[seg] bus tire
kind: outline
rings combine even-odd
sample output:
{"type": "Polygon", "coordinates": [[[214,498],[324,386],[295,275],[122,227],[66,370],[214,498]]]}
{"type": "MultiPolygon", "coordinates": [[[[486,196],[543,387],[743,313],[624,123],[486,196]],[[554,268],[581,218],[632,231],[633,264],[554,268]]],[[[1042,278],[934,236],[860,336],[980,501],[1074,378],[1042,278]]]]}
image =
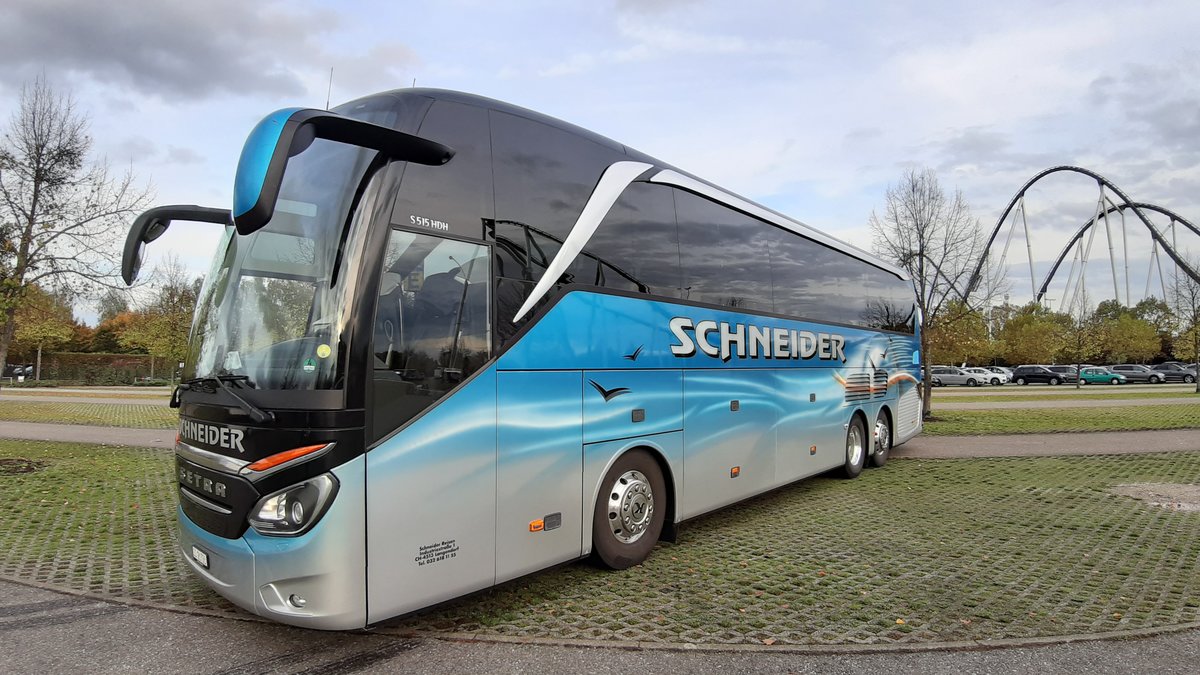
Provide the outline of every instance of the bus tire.
{"type": "Polygon", "coordinates": [[[848,479],[856,478],[861,472],[865,464],[868,445],[868,439],[861,416],[856,414],[851,420],[848,426],[846,436],[846,443],[845,462],[842,468],[842,476],[848,479]]]}
{"type": "Polygon", "coordinates": [[[874,448],[874,452],[871,456],[871,462],[874,467],[882,467],[886,464],[892,445],[892,438],[891,427],[888,415],[885,411],[881,410],[875,423],[873,438],[874,448]]]}
{"type": "Polygon", "coordinates": [[[633,450],[621,456],[606,473],[594,508],[593,527],[593,554],[604,566],[616,570],[626,569],[645,560],[658,541],[668,509],[666,487],[659,465],[646,450],[633,450]]]}

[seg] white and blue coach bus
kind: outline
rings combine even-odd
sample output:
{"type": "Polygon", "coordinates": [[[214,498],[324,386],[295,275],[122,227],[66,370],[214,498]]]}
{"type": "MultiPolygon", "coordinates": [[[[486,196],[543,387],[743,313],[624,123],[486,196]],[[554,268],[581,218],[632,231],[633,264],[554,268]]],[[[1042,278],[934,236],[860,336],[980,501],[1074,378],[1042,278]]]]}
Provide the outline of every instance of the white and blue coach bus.
{"type": "Polygon", "coordinates": [[[233,210],[186,206],[155,207],[136,219],[126,244],[122,275],[135,279],[144,247],[176,220],[210,221],[226,228],[197,305],[182,385],[171,399],[182,415],[176,454],[181,549],[194,571],[219,593],[252,612],[285,623],[323,629],[357,628],[590,554],[617,570],[640,562],[687,519],[808,476],[836,469],[851,478],[921,430],[918,324],[913,285],[904,272],[851,246],[594,133],[515,106],[452,91],[407,89],[370,96],[331,110],[287,109],[269,115],[249,135],[236,172],[233,210]]]}

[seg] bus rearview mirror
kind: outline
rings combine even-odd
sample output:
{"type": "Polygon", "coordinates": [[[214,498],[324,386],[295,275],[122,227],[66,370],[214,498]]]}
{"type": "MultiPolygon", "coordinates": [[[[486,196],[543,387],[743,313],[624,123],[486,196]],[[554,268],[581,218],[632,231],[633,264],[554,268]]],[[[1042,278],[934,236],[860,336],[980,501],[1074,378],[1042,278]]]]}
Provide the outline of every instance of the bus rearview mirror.
{"type": "Polygon", "coordinates": [[[241,153],[235,178],[233,222],[239,234],[249,234],[265,226],[271,219],[279,193],[288,159],[301,153],[317,138],[379,151],[389,158],[434,166],[446,164],[456,152],[448,146],[393,129],[324,110],[287,108],[268,115],[251,131],[241,153]]]}
{"type": "Polygon", "coordinates": [[[165,233],[173,220],[183,220],[201,222],[210,222],[225,225],[230,224],[230,210],[189,205],[157,206],[149,209],[137,217],[130,229],[124,247],[121,266],[121,276],[127,286],[131,286],[139,274],[143,261],[146,244],[155,240],[165,233]]]}

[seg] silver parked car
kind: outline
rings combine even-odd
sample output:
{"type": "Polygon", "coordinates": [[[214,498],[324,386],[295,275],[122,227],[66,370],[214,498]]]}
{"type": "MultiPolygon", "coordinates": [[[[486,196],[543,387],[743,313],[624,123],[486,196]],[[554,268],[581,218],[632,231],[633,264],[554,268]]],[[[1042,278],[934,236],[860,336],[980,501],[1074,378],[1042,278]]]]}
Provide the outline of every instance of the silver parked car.
{"type": "Polygon", "coordinates": [[[1166,376],[1144,365],[1134,364],[1118,364],[1107,367],[1110,371],[1124,375],[1129,382],[1145,382],[1151,384],[1158,384],[1166,381],[1166,376]]]}
{"type": "Polygon", "coordinates": [[[935,366],[931,368],[931,378],[933,386],[961,385],[964,386],[978,386],[986,382],[981,375],[967,372],[961,368],[950,366],[935,366]]]}

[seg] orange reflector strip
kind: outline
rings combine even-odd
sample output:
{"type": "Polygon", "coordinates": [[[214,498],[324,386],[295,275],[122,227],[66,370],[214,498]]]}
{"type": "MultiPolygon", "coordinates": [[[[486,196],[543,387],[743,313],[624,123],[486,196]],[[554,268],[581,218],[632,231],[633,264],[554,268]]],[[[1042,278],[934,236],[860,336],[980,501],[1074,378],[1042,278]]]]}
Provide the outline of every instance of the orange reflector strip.
{"type": "Polygon", "coordinates": [[[817,451],[817,447],[818,446],[814,445],[810,447],[810,455],[815,455],[817,451]]]}
{"type": "Polygon", "coordinates": [[[544,530],[544,519],[537,519],[529,523],[529,532],[540,532],[544,530]]]}
{"type": "Polygon", "coordinates": [[[316,445],[306,446],[297,448],[278,453],[257,461],[251,464],[246,468],[252,471],[264,471],[271,468],[317,451],[327,447],[328,443],[316,445]]]}
{"type": "Polygon", "coordinates": [[[740,474],[740,466],[736,466],[731,468],[730,473],[730,478],[737,478],[740,474]]]}

